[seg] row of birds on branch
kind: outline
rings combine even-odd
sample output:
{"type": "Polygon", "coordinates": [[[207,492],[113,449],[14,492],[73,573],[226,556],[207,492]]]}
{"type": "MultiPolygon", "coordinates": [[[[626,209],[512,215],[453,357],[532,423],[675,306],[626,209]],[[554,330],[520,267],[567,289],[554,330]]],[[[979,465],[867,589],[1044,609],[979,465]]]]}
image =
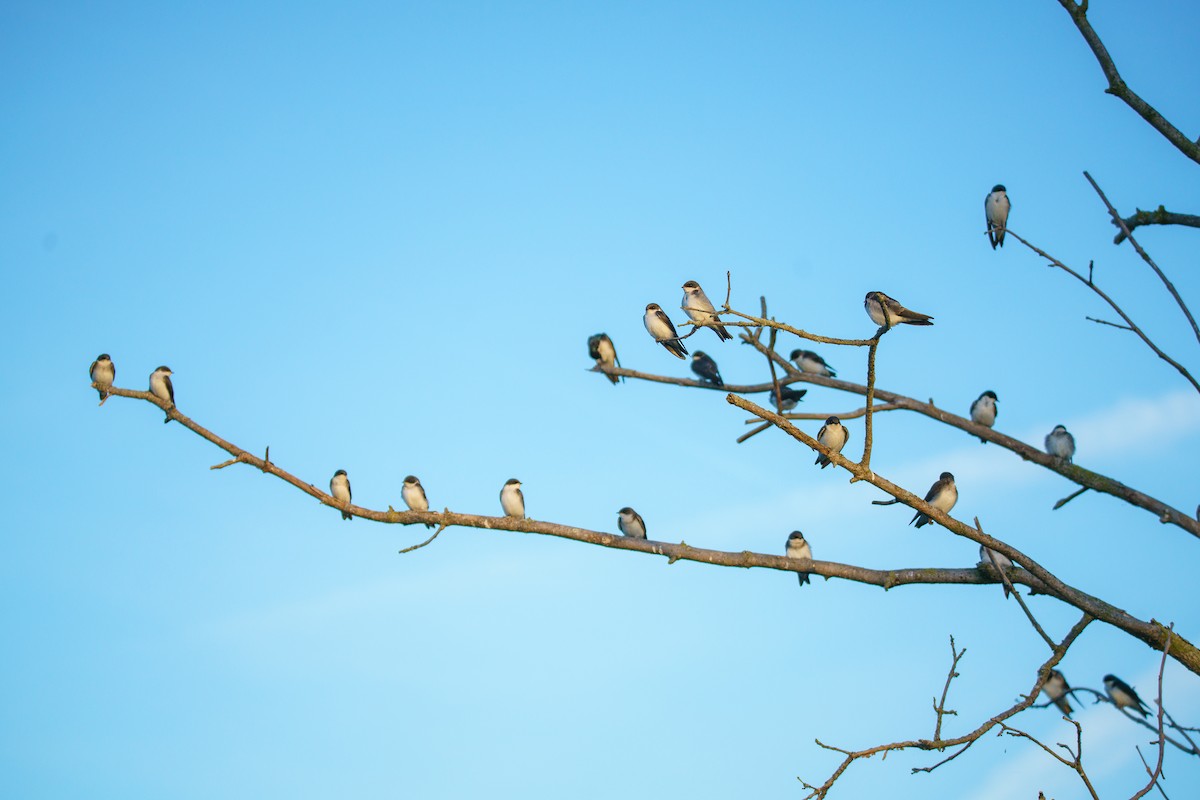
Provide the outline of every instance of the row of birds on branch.
{"type": "MultiPolygon", "coordinates": [[[[1108,673],[1103,679],[1106,694],[1113,705],[1118,709],[1128,708],[1139,714],[1144,718],[1149,714],[1148,708],[1132,687],[1114,675],[1108,673]]],[[[1074,690],[1070,687],[1062,673],[1056,669],[1051,669],[1048,678],[1043,686],[1043,692],[1063,714],[1069,717],[1074,711],[1067,698],[1074,690]]]]}
{"type": "MultiPolygon", "coordinates": [[[[524,498],[521,488],[522,484],[518,479],[513,478],[506,481],[502,488],[499,496],[502,509],[507,517],[523,518],[526,516],[524,498]]],[[[404,478],[401,490],[401,497],[406,506],[412,511],[428,512],[430,507],[424,487],[416,476],[409,475],[404,478]]],[[[343,520],[352,520],[353,516],[347,510],[352,500],[352,491],[347,472],[339,468],[330,480],[330,495],[344,506],[341,512],[343,520]]],[[[431,523],[424,523],[428,529],[435,526],[431,523]]]]}

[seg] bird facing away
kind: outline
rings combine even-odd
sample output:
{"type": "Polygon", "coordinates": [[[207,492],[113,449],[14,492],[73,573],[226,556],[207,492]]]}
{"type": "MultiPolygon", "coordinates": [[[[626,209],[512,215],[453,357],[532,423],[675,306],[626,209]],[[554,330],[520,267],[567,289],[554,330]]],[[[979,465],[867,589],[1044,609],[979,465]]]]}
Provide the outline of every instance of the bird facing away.
{"type": "MultiPolygon", "coordinates": [[[[591,358],[595,359],[596,365],[602,369],[620,366],[613,343],[606,333],[601,332],[588,337],[588,351],[591,358]]],[[[606,372],[605,376],[614,386],[624,378],[606,372]]]]}
{"type": "Polygon", "coordinates": [[[931,316],[907,309],[894,299],[882,292],[874,291],[867,293],[864,300],[864,306],[871,319],[879,326],[889,329],[899,324],[906,324],[924,326],[934,325],[931,316]]]}
{"type": "MultiPolygon", "coordinates": [[[[998,399],[994,391],[989,390],[982,393],[970,406],[970,418],[976,423],[993,429],[998,413],[997,405],[998,399]]],[[[987,440],[981,437],[981,442],[986,444],[987,440]]]]}
{"type": "Polygon", "coordinates": [[[1108,674],[1103,679],[1106,691],[1110,699],[1117,708],[1131,708],[1144,717],[1148,717],[1148,710],[1133,688],[1112,674],[1108,674]]]}
{"type": "MultiPolygon", "coordinates": [[[[424,489],[417,476],[409,475],[404,478],[402,489],[402,498],[408,509],[416,511],[429,511],[429,504],[424,489]]],[[[436,527],[431,523],[424,523],[427,528],[436,527]]]]}
{"type": "MultiPolygon", "coordinates": [[[[793,531],[787,539],[785,552],[787,557],[792,558],[797,558],[812,559],[811,549],[809,544],[804,538],[803,534],[799,531],[793,531]]],[[[799,572],[798,577],[800,586],[810,583],[810,574],[806,572],[799,572]]]]}
{"type": "Polygon", "coordinates": [[[1065,715],[1069,717],[1073,710],[1069,703],[1067,695],[1071,690],[1062,673],[1055,669],[1051,669],[1047,680],[1043,686],[1043,690],[1047,696],[1059,709],[1065,715]]]}
{"type": "Polygon", "coordinates": [[[525,518],[525,506],[523,494],[520,488],[522,484],[519,480],[512,478],[505,482],[500,493],[500,501],[506,517],[525,518]]]}
{"type": "MultiPolygon", "coordinates": [[[[998,570],[1002,571],[1007,568],[1013,568],[1014,564],[1007,556],[995,550],[990,549],[983,545],[980,545],[980,563],[984,565],[993,566],[998,570]]],[[[1010,596],[1010,592],[1008,584],[1003,582],[1003,577],[1001,580],[1006,600],[1010,596]]]]}
{"type": "MultiPolygon", "coordinates": [[[[953,475],[949,472],[942,472],[923,500],[944,513],[949,513],[956,503],[958,498],[958,494],[953,475]]],[[[915,523],[917,528],[933,522],[931,518],[918,510],[909,524],[915,523]]]]}
{"type": "Polygon", "coordinates": [[[696,351],[692,356],[691,369],[701,380],[718,387],[723,387],[724,384],[719,372],[717,365],[711,357],[702,351],[696,351]]]}
{"type": "Polygon", "coordinates": [[[682,287],[684,291],[681,308],[696,325],[710,327],[718,336],[721,341],[732,340],[732,336],[724,326],[720,324],[715,308],[698,283],[693,280],[688,280],[682,287]]]}
{"type": "MultiPolygon", "coordinates": [[[[817,441],[829,448],[836,453],[840,453],[850,437],[848,431],[837,416],[829,416],[818,433],[817,441]]],[[[815,464],[820,464],[823,469],[831,463],[829,457],[819,452],[815,464]]]]}
{"type": "Polygon", "coordinates": [[[794,408],[803,398],[807,394],[807,389],[796,389],[786,386],[779,386],[778,399],[773,388],[770,393],[772,403],[776,405],[780,412],[788,411],[794,408]]]}
{"type": "Polygon", "coordinates": [[[618,527],[620,531],[624,536],[632,538],[645,539],[647,538],[646,526],[642,518],[635,510],[630,507],[623,507],[618,512],[618,527]]]}
{"type": "Polygon", "coordinates": [[[688,352],[679,337],[673,324],[659,305],[655,303],[651,303],[646,306],[644,318],[644,326],[655,341],[661,344],[669,352],[681,359],[685,359],[688,352]]]}
{"type": "Polygon", "coordinates": [[[1071,464],[1075,451],[1075,439],[1062,424],[1056,426],[1045,438],[1045,444],[1046,452],[1071,464]]]}
{"type": "Polygon", "coordinates": [[[104,387],[111,387],[115,379],[115,366],[108,354],[102,352],[91,365],[89,372],[92,382],[100,386],[98,390],[100,401],[99,405],[103,405],[109,395],[104,387]]]}
{"type": "Polygon", "coordinates": [[[789,357],[802,372],[828,377],[836,377],[836,373],[824,360],[821,356],[810,350],[797,349],[792,351],[789,357]]]}
{"type": "MultiPolygon", "coordinates": [[[[168,409],[174,407],[174,392],[171,380],[172,370],[166,366],[160,366],[151,374],[149,382],[149,391],[155,396],[169,404],[168,409]]],[[[169,412],[163,422],[167,424],[170,420],[169,412]]]]}
{"type": "MultiPolygon", "coordinates": [[[[345,506],[350,506],[352,496],[350,484],[346,470],[338,469],[330,480],[330,494],[345,506]]],[[[352,515],[343,509],[341,513],[343,520],[352,520],[352,515]]]]}
{"type": "Polygon", "coordinates": [[[985,198],[985,214],[987,225],[987,232],[993,251],[998,246],[1003,247],[1007,221],[1011,207],[1011,203],[1007,195],[1005,186],[997,184],[985,198]]]}

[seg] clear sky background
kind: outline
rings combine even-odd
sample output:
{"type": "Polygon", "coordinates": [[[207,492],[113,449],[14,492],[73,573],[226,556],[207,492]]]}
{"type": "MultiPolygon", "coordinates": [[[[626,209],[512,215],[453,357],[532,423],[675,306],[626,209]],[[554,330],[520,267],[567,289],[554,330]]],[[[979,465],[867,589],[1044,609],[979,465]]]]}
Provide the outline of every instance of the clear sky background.
{"type": "MultiPolygon", "coordinates": [[[[984,236],[983,197],[995,182],[1009,186],[1013,229],[1096,279],[1195,373],[1200,349],[1167,297],[1129,247],[1115,248],[1104,207],[1080,174],[1087,168],[1118,206],[1200,211],[1200,171],[1109,95],[1094,58],[1057,2],[997,3],[205,3],[9,3],[0,8],[0,324],[5,332],[0,473],[9,489],[0,577],[0,794],[9,797],[800,797],[796,775],[819,783],[838,762],[813,739],[850,748],[931,735],[953,637],[968,649],[951,692],[948,734],[969,730],[1027,690],[1047,650],[997,586],[880,589],[821,579],[800,590],[792,574],[712,568],[530,535],[450,529],[428,548],[400,557],[426,530],[352,521],[250,468],[207,469],[225,455],[143,403],[115,398],[98,410],[86,369],[100,351],[113,354],[121,386],[142,389],[155,366],[169,364],[183,414],[323,488],[336,468],[348,469],[357,504],[399,508],[403,475],[419,475],[435,508],[497,515],[502,482],[520,477],[531,517],[609,531],[624,504],[642,513],[653,539],[781,554],[788,531],[803,529],[816,557],[878,567],[973,566],[978,548],[937,528],[911,529],[907,508],[870,506],[881,497],[775,431],[736,445],[745,417],[715,392],[607,380],[587,372],[586,336],[606,330],[627,368],[689,376],[641,327],[644,305],[657,301],[680,322],[681,283],[695,278],[717,298],[731,270],[733,307],[753,311],[765,294],[776,317],[829,336],[870,336],[862,295],[878,288],[937,318],[935,327],[890,333],[879,350],[879,385],[962,412],[986,388],[1000,396],[998,429],[1037,445],[1057,422],[1075,432],[1079,463],[1189,510],[1199,501],[1200,400],[1186,383],[1127,333],[1084,320],[1112,316],[1093,295],[1013,242],[993,253],[984,236]]],[[[924,418],[895,412],[878,418],[874,469],[920,494],[947,468],[959,477],[958,516],[1027,551],[1068,582],[1200,641],[1195,575],[1200,541],[1112,498],[1088,493],[1054,513],[1050,506],[1075,488],[1062,478],[924,418]]],[[[907,773],[942,756],[895,756],[851,768],[839,797],[1080,797],[1079,781],[1026,742],[990,737],[932,776],[907,773]]],[[[1090,16],[1128,82],[1192,137],[1200,132],[1195,3],[1094,3],[1090,16]]],[[[1085,763],[1104,796],[1126,797],[1143,783],[1135,746],[1151,738],[1105,705],[1084,709],[1085,763]]],[[[1113,671],[1151,699],[1160,655],[1107,626],[1093,624],[1062,665],[1071,684],[1096,688],[1113,671]]],[[[1139,238],[1200,312],[1196,230],[1139,230],[1139,238]]],[[[729,382],[763,381],[763,358],[703,331],[687,343],[712,354],[729,382]]],[[[1165,702],[1180,720],[1200,724],[1200,680],[1168,664],[1165,702]]],[[[1029,711],[1015,723],[1052,745],[1075,735],[1054,710],[1029,711]]],[[[1200,790],[1200,764],[1169,754],[1167,792],[1179,799],[1200,790]]],[[[1062,636],[1077,614],[1041,596],[1029,602],[1053,635],[1062,636]]],[[[813,387],[804,410],[833,414],[858,407],[858,399],[813,387]]],[[[820,348],[846,379],[865,379],[865,351],[820,348]]],[[[861,419],[846,452],[861,455],[861,419]]]]}

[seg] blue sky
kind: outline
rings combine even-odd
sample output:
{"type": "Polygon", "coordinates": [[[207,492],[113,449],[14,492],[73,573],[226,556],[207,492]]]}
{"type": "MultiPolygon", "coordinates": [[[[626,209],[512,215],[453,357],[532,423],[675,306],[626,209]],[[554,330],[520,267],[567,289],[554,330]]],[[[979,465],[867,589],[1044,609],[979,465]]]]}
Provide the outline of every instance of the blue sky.
{"type": "MultiPolygon", "coordinates": [[[[788,531],[803,529],[817,557],[877,567],[974,565],[976,547],[939,529],[905,527],[911,512],[869,505],[879,492],[812,465],[812,454],[776,432],[736,445],[745,418],[717,394],[632,382],[615,387],[587,370],[586,336],[606,330],[627,368],[689,376],[641,327],[643,306],[657,301],[679,321],[680,285],[695,278],[715,297],[732,271],[732,302],[829,336],[869,336],[862,294],[878,288],[937,318],[934,328],[895,331],[880,347],[879,385],[962,412],[986,388],[1000,396],[999,429],[1035,444],[1058,422],[1076,433],[1078,462],[1189,510],[1195,503],[1200,400],[1129,334],[1085,321],[1113,316],[1068,277],[1012,243],[993,253],[983,235],[982,198],[995,182],[1009,186],[1012,229],[1097,279],[1176,358],[1200,367],[1194,339],[1146,268],[1114,235],[1085,168],[1120,208],[1200,209],[1195,167],[1111,96],[1085,43],[1055,2],[909,6],[891,3],[628,4],[9,4],[0,10],[0,254],[7,290],[0,297],[8,349],[0,430],[10,500],[0,594],[6,649],[0,717],[0,794],[27,797],[423,797],[800,796],[796,776],[821,781],[837,764],[813,739],[852,748],[932,733],[929,700],[945,681],[951,635],[968,650],[951,696],[958,733],[1027,690],[1045,648],[996,587],[878,589],[821,579],[800,592],[792,575],[701,567],[534,536],[449,529],[429,548],[399,557],[426,529],[342,522],[334,511],[249,469],[207,470],[224,455],[141,403],[114,399],[98,410],[86,369],[100,351],[113,354],[119,385],[142,389],[155,366],[171,365],[181,411],[320,487],[344,467],[363,506],[398,505],[402,477],[419,474],[434,508],[496,514],[502,482],[520,477],[531,517],[613,531],[618,507],[635,506],[655,538],[723,549],[781,552],[788,531]]],[[[946,468],[959,476],[958,518],[973,518],[1081,589],[1200,638],[1193,538],[1113,499],[1089,493],[1054,513],[1050,506],[1073,489],[1062,478],[923,418],[894,413],[878,418],[874,469],[920,493],[946,468]]],[[[1095,3],[1090,16],[1129,83],[1190,136],[1199,129],[1192,6],[1095,3]]],[[[907,771],[937,758],[902,756],[858,765],[843,778],[845,796],[1078,796],[1077,782],[1020,742],[989,739],[930,777],[907,771]]],[[[1099,706],[1083,712],[1086,758],[1103,796],[1127,796],[1141,785],[1135,746],[1149,737],[1099,706]]],[[[1152,697],[1157,653],[1094,624],[1062,666],[1071,683],[1096,688],[1113,671],[1152,697]]],[[[1138,236],[1195,307],[1200,292],[1195,230],[1151,229],[1138,236]]],[[[704,332],[688,341],[713,355],[730,383],[764,380],[762,357],[704,332]]],[[[1181,720],[1200,721],[1200,683],[1168,665],[1167,705],[1181,720]]],[[[1029,712],[1018,724],[1053,743],[1074,736],[1054,712],[1029,712]]],[[[1198,765],[1169,757],[1167,792],[1184,797],[1200,785],[1198,765]]],[[[1052,633],[1064,634],[1076,616],[1042,597],[1030,602],[1052,633]]],[[[821,349],[845,378],[862,380],[864,351],[821,349]]],[[[814,387],[804,410],[837,414],[858,402],[814,387]]],[[[846,452],[861,454],[861,421],[846,452]]]]}

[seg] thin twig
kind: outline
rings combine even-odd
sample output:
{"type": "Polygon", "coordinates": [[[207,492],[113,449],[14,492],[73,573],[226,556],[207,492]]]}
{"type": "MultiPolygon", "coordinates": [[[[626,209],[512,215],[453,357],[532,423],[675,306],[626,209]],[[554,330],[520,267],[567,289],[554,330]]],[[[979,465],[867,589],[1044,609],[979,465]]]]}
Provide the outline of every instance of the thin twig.
{"type": "Polygon", "coordinates": [[[1088,491],[1088,487],[1084,486],[1066,497],[1057,501],[1052,508],[1052,510],[1057,510],[1075,498],[1088,491]]]}

